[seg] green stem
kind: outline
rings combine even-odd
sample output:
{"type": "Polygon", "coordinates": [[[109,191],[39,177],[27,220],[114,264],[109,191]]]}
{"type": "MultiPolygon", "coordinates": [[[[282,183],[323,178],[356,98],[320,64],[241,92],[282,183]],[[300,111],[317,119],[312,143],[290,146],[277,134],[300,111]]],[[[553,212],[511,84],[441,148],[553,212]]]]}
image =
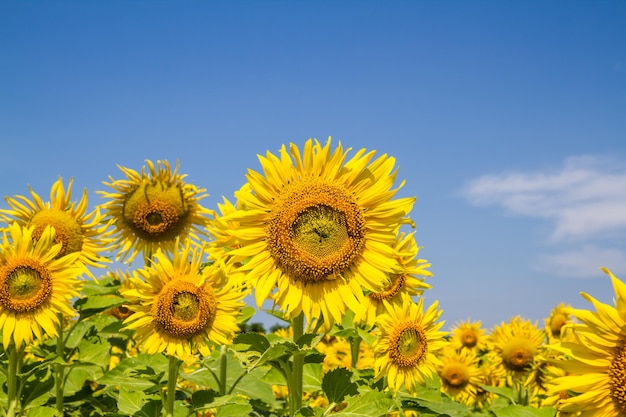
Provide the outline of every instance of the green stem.
{"type": "MultiPolygon", "coordinates": [[[[55,383],[56,401],[56,408],[60,415],[63,415],[64,401],[64,367],[62,363],[56,363],[54,366],[55,383]]],[[[58,326],[57,344],[56,349],[57,358],[64,362],[64,351],[65,345],[63,335],[63,314],[58,312],[57,317],[59,321],[58,326]]]]}
{"type": "MultiPolygon", "coordinates": [[[[298,410],[302,407],[303,379],[304,353],[300,352],[295,352],[293,358],[293,368],[292,370],[293,386],[289,386],[289,391],[290,403],[294,406],[289,408],[292,412],[291,417],[293,417],[298,410]]],[[[304,334],[304,317],[301,312],[298,316],[292,319],[293,340],[295,344],[299,338],[304,334]]]]}
{"type": "Polygon", "coordinates": [[[357,367],[360,349],[362,338],[359,336],[356,337],[352,337],[348,340],[350,340],[351,354],[351,367],[354,371],[357,367]]]}
{"type": "Polygon", "coordinates": [[[179,364],[178,359],[174,356],[169,356],[169,364],[167,385],[165,411],[167,417],[174,417],[174,398],[175,400],[179,364]]]}
{"type": "Polygon", "coordinates": [[[18,382],[17,376],[19,372],[20,355],[22,351],[20,348],[20,353],[12,342],[8,349],[9,358],[8,356],[7,383],[7,417],[13,417],[16,415],[16,411],[19,405],[19,399],[17,394],[18,390],[17,388],[18,382]]]}
{"type": "Polygon", "coordinates": [[[222,345],[220,350],[219,375],[219,392],[220,396],[226,395],[226,390],[227,366],[228,362],[226,345],[222,345]]]}

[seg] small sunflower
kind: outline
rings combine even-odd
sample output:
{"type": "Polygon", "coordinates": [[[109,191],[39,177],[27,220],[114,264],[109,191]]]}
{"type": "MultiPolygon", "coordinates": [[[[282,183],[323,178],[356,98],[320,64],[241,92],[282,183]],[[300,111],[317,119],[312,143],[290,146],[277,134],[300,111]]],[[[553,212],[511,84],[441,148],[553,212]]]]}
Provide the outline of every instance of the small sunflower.
{"type": "Polygon", "coordinates": [[[394,158],[384,155],[374,159],[375,151],[360,150],[350,160],[340,143],[332,152],[330,138],[323,147],[317,140],[307,140],[302,153],[296,145],[282,146],[278,157],[267,151],[266,157],[258,156],[264,173],[248,170],[248,190],[238,193],[237,207],[244,207],[225,217],[227,222],[239,226],[230,230],[230,234],[237,239],[241,247],[230,252],[233,262],[241,262],[246,281],[255,287],[256,304],[260,307],[267,298],[273,298],[289,319],[303,313],[309,322],[322,317],[326,326],[331,326],[334,321],[340,322],[347,308],[362,314],[363,290],[378,291],[382,289],[390,273],[399,270],[393,246],[400,225],[411,222],[407,217],[415,198],[393,198],[397,191],[393,187],[397,172],[394,158]]]}
{"type": "Polygon", "coordinates": [[[0,210],[0,214],[5,222],[17,221],[21,225],[34,227],[33,238],[38,239],[48,225],[55,228],[55,242],[62,244],[59,257],[75,252],[79,254],[79,261],[85,266],[83,272],[93,278],[93,275],[87,267],[103,267],[108,260],[99,254],[105,251],[110,240],[106,228],[102,223],[103,218],[98,209],[87,213],[88,198],[86,188],[77,204],[71,200],[71,194],[73,179],[70,178],[66,190],[60,177],[51,187],[49,202],[44,202],[38,194],[29,187],[31,199],[24,196],[4,197],[11,209],[5,210],[0,210]]]}
{"type": "Polygon", "coordinates": [[[458,351],[451,346],[444,349],[440,355],[442,363],[438,370],[441,381],[441,390],[447,394],[450,398],[467,405],[472,405],[476,403],[476,398],[478,393],[481,389],[480,385],[484,383],[483,373],[479,367],[479,359],[475,351],[466,349],[458,351]]]}
{"type": "Polygon", "coordinates": [[[0,254],[0,325],[5,349],[13,342],[17,348],[28,345],[35,339],[42,340],[45,335],[52,337],[58,336],[57,328],[60,324],[58,315],[71,316],[76,313],[71,304],[71,299],[78,296],[82,282],[76,278],[81,274],[82,266],[78,261],[79,253],[73,252],[61,257],[58,256],[62,249],[62,243],[55,243],[54,229],[48,225],[34,240],[36,227],[24,227],[13,221],[3,232],[0,254]]]}
{"type": "Polygon", "coordinates": [[[222,285],[226,280],[221,269],[215,265],[200,268],[204,254],[204,247],[192,247],[192,242],[188,240],[182,245],[176,245],[180,248],[173,252],[173,260],[170,260],[162,250],[157,250],[151,265],[134,271],[134,275],[130,280],[130,288],[121,290],[122,295],[132,303],[133,314],[124,321],[127,329],[135,329],[138,340],[143,341],[143,346],[146,352],[151,354],[161,352],[181,358],[199,351],[203,355],[210,354],[209,341],[221,344],[229,344],[233,334],[238,331],[237,317],[243,304],[244,293],[228,285],[222,285]]]}
{"type": "Polygon", "coordinates": [[[367,325],[373,325],[377,316],[385,312],[384,301],[391,303],[401,303],[403,294],[407,294],[411,296],[422,294],[425,289],[432,287],[423,280],[433,274],[426,269],[431,265],[427,261],[417,258],[418,252],[420,248],[416,244],[413,233],[407,234],[401,233],[397,238],[393,246],[399,264],[401,269],[393,273],[389,273],[383,287],[380,291],[369,292],[365,299],[365,321],[367,325]]]}
{"type": "Polygon", "coordinates": [[[549,317],[545,321],[545,326],[549,341],[552,342],[560,339],[562,334],[562,330],[566,324],[572,323],[571,319],[570,306],[567,306],[563,303],[561,303],[552,309],[549,317]]]}
{"type": "Polygon", "coordinates": [[[140,173],[132,169],[118,166],[128,179],[115,180],[111,177],[103,184],[112,188],[114,192],[98,191],[102,196],[109,200],[102,205],[107,220],[114,228],[114,240],[113,249],[118,251],[117,260],[127,259],[131,263],[140,252],[148,259],[159,249],[169,252],[174,250],[177,237],[183,240],[190,238],[197,242],[205,234],[204,227],[211,212],[200,205],[199,200],[207,196],[206,191],[184,181],[185,175],[178,173],[178,162],[172,172],[168,161],[157,161],[156,166],[151,160],[146,160],[148,171],[143,166],[140,173]]]}
{"type": "Polygon", "coordinates": [[[405,296],[401,304],[387,304],[387,313],[379,316],[377,320],[377,325],[380,333],[373,347],[375,358],[375,373],[377,378],[386,376],[388,386],[396,392],[404,385],[408,392],[413,392],[416,385],[423,383],[437,375],[437,369],[442,364],[437,352],[448,344],[443,337],[447,334],[439,330],[445,322],[437,321],[443,311],[437,309],[437,302],[433,303],[424,313],[423,308],[423,298],[419,299],[418,303],[414,303],[409,296],[405,296]]]}
{"type": "Polygon", "coordinates": [[[513,386],[515,382],[524,384],[533,367],[535,358],[545,339],[545,333],[528,320],[515,316],[508,322],[495,327],[489,336],[490,341],[493,347],[488,353],[494,369],[494,378],[499,386],[513,386]]]}
{"type": "Polygon", "coordinates": [[[614,306],[602,303],[584,292],[582,296],[593,305],[595,311],[580,309],[568,310],[582,324],[573,324],[576,342],[563,342],[559,345],[551,346],[565,355],[567,359],[556,363],[570,374],[553,380],[555,387],[550,391],[558,393],[569,392],[576,394],[557,403],[557,409],[561,412],[579,412],[581,416],[626,417],[626,284],[613,275],[607,268],[601,268],[611,278],[615,294],[614,306]]]}
{"type": "Polygon", "coordinates": [[[471,321],[470,319],[456,323],[451,329],[452,336],[450,340],[451,345],[458,351],[461,350],[470,350],[476,353],[482,352],[487,349],[487,338],[485,334],[485,330],[482,327],[482,321],[471,321]]]}

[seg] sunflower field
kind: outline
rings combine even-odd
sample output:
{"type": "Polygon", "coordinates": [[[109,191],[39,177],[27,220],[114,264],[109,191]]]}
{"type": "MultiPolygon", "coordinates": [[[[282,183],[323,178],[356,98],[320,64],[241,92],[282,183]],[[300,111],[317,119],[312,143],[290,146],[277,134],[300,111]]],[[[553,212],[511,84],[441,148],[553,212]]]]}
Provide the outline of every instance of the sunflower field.
{"type": "Polygon", "coordinates": [[[626,416],[626,285],[605,268],[616,292],[613,305],[604,304],[584,293],[591,309],[575,309],[561,303],[548,313],[544,323],[535,323],[518,316],[489,330],[473,320],[456,323],[444,332],[439,303],[425,305],[422,295],[429,290],[430,264],[420,257],[411,212],[415,199],[395,197],[404,182],[398,182],[395,158],[364,149],[354,152],[328,139],[325,144],[310,138],[301,148],[293,143],[259,157],[261,171],[248,170],[245,184],[214,209],[201,206],[207,191],[192,184],[167,161],[147,161],[140,170],[119,166],[121,179],[103,179],[102,202],[90,210],[86,189],[79,198],[72,196],[72,180],[53,182],[47,201],[33,188],[23,195],[5,196],[6,208],[0,210],[2,237],[0,248],[0,384],[0,409],[3,416],[194,416],[341,417],[426,416],[477,417],[626,416]],[[279,325],[267,330],[251,320],[269,302],[279,325]],[[246,305],[245,298],[250,296],[255,306],[246,305]]]}

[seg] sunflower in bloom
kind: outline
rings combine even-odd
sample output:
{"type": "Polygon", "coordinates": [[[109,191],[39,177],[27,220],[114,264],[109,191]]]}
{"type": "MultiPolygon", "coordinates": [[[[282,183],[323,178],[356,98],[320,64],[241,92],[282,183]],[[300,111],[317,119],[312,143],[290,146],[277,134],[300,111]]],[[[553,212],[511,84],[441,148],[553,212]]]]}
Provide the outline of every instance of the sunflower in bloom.
{"type": "Polygon", "coordinates": [[[106,227],[102,222],[103,218],[98,209],[87,213],[88,200],[86,188],[79,202],[73,202],[71,194],[73,181],[70,177],[66,190],[60,177],[51,187],[49,202],[44,202],[39,195],[29,187],[31,198],[24,196],[4,197],[10,209],[0,210],[0,214],[5,222],[9,223],[15,221],[21,225],[34,227],[33,238],[38,239],[48,225],[55,228],[55,242],[61,244],[61,250],[57,256],[61,257],[70,253],[78,252],[80,264],[84,265],[83,272],[93,278],[93,273],[86,267],[102,267],[109,261],[99,254],[106,249],[110,241],[106,227]]]}
{"type": "Polygon", "coordinates": [[[460,350],[470,350],[476,353],[482,352],[487,349],[487,336],[485,335],[485,331],[482,327],[482,321],[472,321],[468,319],[455,324],[451,329],[452,336],[450,340],[452,347],[459,351],[460,350]]]}
{"type": "Polygon", "coordinates": [[[407,218],[415,198],[393,198],[398,189],[393,187],[397,172],[394,158],[384,155],[375,158],[375,151],[359,150],[350,160],[340,143],[332,152],[330,137],[324,147],[316,140],[307,140],[302,151],[296,145],[282,146],[277,156],[269,152],[259,158],[264,174],[249,169],[247,176],[249,188],[236,194],[239,209],[227,216],[227,221],[238,226],[229,231],[242,246],[230,252],[233,262],[241,262],[246,281],[254,285],[256,304],[260,307],[267,298],[273,298],[289,319],[303,313],[309,322],[323,317],[325,326],[330,327],[334,321],[340,322],[347,308],[361,314],[364,300],[363,290],[380,291],[391,274],[399,269],[393,246],[399,227],[411,221],[407,218]]]}
{"type": "Polygon", "coordinates": [[[377,316],[385,312],[384,301],[391,303],[401,303],[403,294],[407,294],[411,296],[422,294],[425,289],[432,287],[423,280],[433,274],[426,269],[431,265],[428,262],[417,257],[419,249],[415,241],[413,233],[407,234],[401,233],[397,238],[393,246],[401,269],[393,273],[387,274],[387,279],[384,283],[384,287],[381,290],[368,293],[365,299],[365,323],[370,326],[374,324],[377,316]]]}
{"type": "Polygon", "coordinates": [[[563,327],[567,324],[572,324],[571,313],[568,311],[572,308],[564,304],[565,303],[561,303],[552,309],[549,317],[545,321],[545,326],[549,341],[552,343],[561,338],[562,332],[566,327],[563,327]]]}
{"type": "Polygon", "coordinates": [[[535,356],[539,351],[545,339],[545,333],[528,320],[515,316],[508,322],[495,327],[489,336],[492,348],[488,353],[494,372],[493,376],[499,386],[513,386],[515,382],[523,384],[529,376],[535,362],[535,356]]]}
{"type": "Polygon", "coordinates": [[[35,226],[25,227],[14,222],[3,231],[2,242],[0,248],[0,325],[5,349],[13,342],[18,349],[23,345],[27,346],[35,339],[42,340],[45,335],[52,337],[58,336],[57,328],[60,324],[58,315],[69,316],[75,315],[75,311],[72,307],[71,299],[78,296],[82,281],[76,278],[81,274],[82,266],[78,261],[79,253],[75,252],[59,257],[62,247],[62,243],[55,243],[54,229],[48,226],[35,238],[35,226]]]}
{"type": "Polygon", "coordinates": [[[582,323],[573,325],[576,341],[551,346],[565,355],[567,359],[556,363],[569,374],[553,380],[555,387],[550,391],[558,393],[571,393],[576,394],[557,403],[557,409],[561,412],[579,412],[581,416],[626,417],[626,284],[613,275],[607,268],[601,268],[611,279],[615,294],[614,305],[603,304],[586,293],[582,293],[583,297],[592,304],[595,310],[575,309],[569,310],[573,316],[582,323]]]}
{"type": "Polygon", "coordinates": [[[113,226],[113,250],[118,251],[117,260],[127,260],[131,263],[140,252],[148,259],[159,249],[168,252],[174,251],[177,237],[183,240],[188,238],[198,241],[205,233],[204,228],[208,217],[213,212],[199,205],[199,200],[207,196],[206,191],[184,181],[185,175],[178,173],[178,162],[173,171],[167,161],[158,161],[155,165],[151,160],[146,160],[148,172],[144,166],[140,172],[121,166],[117,166],[128,178],[116,181],[111,177],[103,184],[112,188],[114,192],[98,191],[107,200],[102,206],[109,224],[113,226]]]}
{"type": "Polygon", "coordinates": [[[476,403],[476,398],[478,393],[481,389],[480,385],[485,383],[483,373],[479,367],[479,359],[475,351],[466,349],[458,351],[450,346],[445,348],[440,356],[442,363],[438,369],[438,371],[441,381],[441,390],[454,400],[470,406],[476,403]]]}
{"type": "Polygon", "coordinates": [[[437,302],[433,303],[425,312],[423,308],[423,298],[419,299],[418,303],[414,303],[409,296],[405,296],[401,304],[387,304],[388,308],[387,313],[378,317],[377,324],[380,333],[373,346],[375,361],[374,369],[377,378],[386,376],[388,386],[396,392],[404,385],[407,391],[413,392],[416,386],[423,383],[437,375],[437,370],[443,364],[438,356],[439,351],[448,344],[444,338],[446,332],[439,331],[444,322],[438,320],[442,312],[437,307],[437,302]]]}
{"type": "Polygon", "coordinates": [[[134,271],[134,275],[130,280],[130,288],[120,290],[122,294],[131,302],[134,313],[124,321],[127,329],[135,329],[137,338],[143,345],[144,350],[150,354],[161,352],[180,358],[199,352],[205,356],[210,354],[210,341],[220,344],[229,344],[233,334],[238,331],[237,318],[242,307],[244,294],[231,286],[222,284],[226,281],[222,269],[215,265],[200,268],[204,254],[204,247],[196,247],[191,241],[187,241],[174,252],[172,261],[162,250],[157,250],[151,265],[134,271]]]}

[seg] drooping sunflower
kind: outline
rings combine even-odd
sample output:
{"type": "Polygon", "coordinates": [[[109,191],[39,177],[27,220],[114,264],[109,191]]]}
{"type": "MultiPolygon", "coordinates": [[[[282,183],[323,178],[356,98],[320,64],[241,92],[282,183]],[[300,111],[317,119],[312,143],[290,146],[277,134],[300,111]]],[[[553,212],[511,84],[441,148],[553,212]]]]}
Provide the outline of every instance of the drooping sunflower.
{"type": "Polygon", "coordinates": [[[35,226],[26,227],[14,222],[3,230],[2,242],[0,248],[0,325],[5,349],[13,342],[18,349],[23,345],[28,345],[35,339],[42,340],[45,336],[54,337],[58,335],[59,313],[65,317],[74,315],[75,311],[72,306],[71,299],[78,296],[82,281],[77,278],[81,273],[83,267],[78,261],[79,253],[75,252],[59,257],[62,247],[62,243],[55,243],[54,229],[48,225],[35,239],[35,226]]]}
{"type": "Polygon", "coordinates": [[[476,397],[481,389],[480,385],[485,383],[483,373],[479,367],[479,358],[474,350],[464,349],[459,351],[450,345],[442,350],[440,357],[442,363],[438,370],[441,381],[441,390],[453,399],[466,405],[473,406],[477,401],[476,397]]]}
{"type": "Polygon", "coordinates": [[[107,249],[110,241],[106,227],[102,222],[103,218],[98,208],[87,213],[88,200],[86,188],[79,202],[73,202],[71,194],[73,181],[71,177],[65,190],[61,177],[51,186],[50,201],[44,202],[38,194],[29,186],[31,198],[24,196],[5,197],[5,200],[11,208],[7,210],[0,210],[0,214],[6,223],[16,221],[21,225],[34,227],[33,237],[38,240],[47,226],[53,226],[55,230],[55,242],[62,244],[59,257],[75,252],[79,254],[79,261],[84,265],[83,272],[93,278],[93,274],[87,267],[104,267],[109,261],[100,254],[107,249]]]}
{"type": "Polygon", "coordinates": [[[181,244],[177,243],[178,250],[174,251],[172,260],[160,248],[156,253],[150,265],[136,270],[130,280],[130,288],[120,290],[132,305],[133,314],[124,321],[127,329],[135,329],[137,339],[143,343],[144,350],[150,354],[161,352],[180,358],[199,352],[204,355],[210,354],[210,341],[220,344],[229,344],[233,334],[238,331],[237,318],[242,307],[244,294],[235,287],[223,284],[229,281],[223,275],[223,270],[216,264],[201,268],[206,248],[197,246],[188,240],[181,244]]]}
{"type": "Polygon", "coordinates": [[[393,246],[395,252],[401,269],[393,273],[389,273],[383,287],[380,291],[369,292],[365,299],[365,323],[370,326],[374,324],[377,316],[385,312],[384,301],[391,303],[402,303],[402,294],[407,294],[411,296],[422,294],[425,289],[431,288],[431,286],[423,281],[427,277],[432,276],[432,273],[426,269],[430,266],[430,263],[417,257],[420,247],[417,246],[413,233],[408,234],[400,233],[393,246]]]}
{"type": "Polygon", "coordinates": [[[439,331],[444,322],[437,321],[441,314],[436,301],[424,312],[422,298],[416,303],[408,296],[404,296],[402,304],[387,304],[387,313],[379,316],[376,323],[380,333],[373,346],[375,358],[375,373],[377,378],[386,377],[388,386],[396,392],[404,385],[408,392],[413,392],[416,385],[423,383],[437,375],[437,369],[442,363],[437,354],[447,343],[444,338],[446,332],[439,331]]]}
{"type": "Polygon", "coordinates": [[[310,321],[322,318],[327,327],[340,320],[347,309],[362,313],[363,288],[369,291],[380,291],[388,280],[388,275],[399,269],[393,246],[400,225],[411,222],[407,216],[413,206],[414,198],[393,198],[399,188],[393,188],[397,172],[394,158],[384,155],[374,158],[375,151],[359,150],[350,160],[340,143],[332,152],[330,137],[324,147],[316,140],[307,140],[302,151],[292,143],[288,150],[282,145],[278,156],[269,152],[259,158],[264,174],[251,170],[247,172],[248,190],[237,193],[238,207],[244,207],[227,216],[227,221],[239,227],[229,230],[242,247],[230,252],[233,262],[242,262],[247,282],[254,286],[257,305],[261,306],[270,295],[288,317],[294,317],[302,313],[310,321]]]}
{"type": "Polygon", "coordinates": [[[457,350],[470,350],[476,353],[482,352],[487,349],[487,336],[485,335],[485,331],[482,327],[482,321],[473,321],[469,320],[459,322],[452,326],[451,331],[452,336],[450,340],[451,345],[457,350]]]}
{"type": "Polygon", "coordinates": [[[508,322],[494,327],[489,336],[491,348],[487,355],[492,363],[494,374],[492,375],[498,386],[507,386],[512,387],[516,383],[523,384],[526,380],[533,367],[536,355],[543,344],[546,337],[544,331],[538,328],[536,324],[517,315],[508,322]]]}
{"type": "Polygon", "coordinates": [[[139,253],[143,253],[144,257],[149,258],[159,249],[168,252],[174,251],[176,238],[200,241],[200,237],[205,235],[207,216],[213,213],[199,204],[199,200],[207,196],[206,190],[184,181],[186,175],[178,173],[179,164],[172,170],[168,161],[157,161],[155,165],[151,160],[146,160],[148,171],[144,165],[140,172],[121,166],[117,166],[128,178],[116,181],[111,177],[103,184],[112,188],[114,192],[98,191],[107,200],[102,206],[105,211],[105,218],[114,229],[113,236],[113,250],[118,251],[116,259],[132,262],[139,253]]]}
{"type": "Polygon", "coordinates": [[[567,359],[556,363],[570,375],[554,379],[552,393],[568,392],[576,394],[557,403],[557,409],[562,412],[579,412],[581,416],[626,417],[626,284],[613,275],[607,268],[601,268],[611,279],[615,294],[614,306],[602,303],[586,293],[580,293],[596,310],[574,309],[569,310],[573,316],[582,323],[573,325],[576,342],[564,342],[551,346],[565,355],[567,359]]]}

